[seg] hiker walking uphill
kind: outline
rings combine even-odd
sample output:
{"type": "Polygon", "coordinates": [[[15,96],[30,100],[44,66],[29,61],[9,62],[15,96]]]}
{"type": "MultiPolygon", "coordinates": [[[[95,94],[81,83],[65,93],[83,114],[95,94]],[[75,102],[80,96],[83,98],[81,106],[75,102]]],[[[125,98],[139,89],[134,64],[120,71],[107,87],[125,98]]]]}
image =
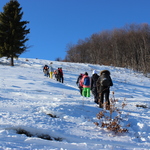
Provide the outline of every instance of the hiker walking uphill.
{"type": "Polygon", "coordinates": [[[58,82],[57,77],[57,72],[59,71],[55,70],[54,71],[53,73],[55,78],[58,82]]]}
{"type": "Polygon", "coordinates": [[[76,83],[80,91],[81,96],[82,95],[83,85],[81,81],[83,76],[82,72],[78,77],[77,80],[77,82],[76,83]]]}
{"type": "Polygon", "coordinates": [[[102,108],[103,108],[104,104],[104,98],[105,96],[106,105],[106,109],[109,110],[110,108],[109,94],[110,92],[110,86],[113,86],[113,84],[112,80],[110,76],[110,72],[108,70],[104,70],[100,72],[100,77],[98,79],[96,83],[97,89],[99,96],[99,107],[102,108]]]}
{"type": "Polygon", "coordinates": [[[59,81],[63,83],[64,82],[63,73],[62,67],[60,67],[59,70],[59,81]]]}
{"type": "Polygon", "coordinates": [[[53,74],[54,70],[52,66],[53,63],[51,61],[49,69],[50,78],[52,79],[53,78],[53,74]]]}
{"type": "Polygon", "coordinates": [[[89,77],[87,72],[86,71],[82,78],[81,82],[83,86],[82,95],[82,96],[86,97],[90,97],[90,77],[89,77]]]}
{"type": "Polygon", "coordinates": [[[99,77],[99,74],[98,76],[96,70],[93,70],[93,74],[91,78],[91,91],[94,97],[94,102],[98,104],[98,100],[99,96],[98,95],[96,83],[99,77]]]}
{"type": "Polygon", "coordinates": [[[59,81],[60,80],[59,73],[59,68],[54,71],[54,72],[56,80],[59,81]]]}
{"type": "Polygon", "coordinates": [[[63,83],[64,81],[63,72],[62,68],[58,68],[55,72],[55,74],[56,80],[63,83]]]}
{"type": "Polygon", "coordinates": [[[50,77],[49,76],[49,69],[48,65],[45,65],[43,68],[44,76],[50,77]]]}

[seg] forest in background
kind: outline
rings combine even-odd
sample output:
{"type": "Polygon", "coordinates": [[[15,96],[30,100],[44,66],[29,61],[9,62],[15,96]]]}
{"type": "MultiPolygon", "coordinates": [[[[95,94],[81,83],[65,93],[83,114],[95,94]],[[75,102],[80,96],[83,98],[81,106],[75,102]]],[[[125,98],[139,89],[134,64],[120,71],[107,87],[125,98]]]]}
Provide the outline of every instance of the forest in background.
{"type": "Polygon", "coordinates": [[[146,23],[142,23],[144,24],[132,24],[124,26],[123,28],[110,30],[103,31],[99,33],[92,34],[90,37],[83,40],[82,39],[78,40],[77,44],[70,44],[70,42],[67,46],[67,54],[65,58],[65,61],[70,62],[89,63],[93,64],[106,65],[110,65],[118,67],[123,67],[132,69],[137,71],[142,72],[146,75],[150,72],[150,26],[146,23]]]}

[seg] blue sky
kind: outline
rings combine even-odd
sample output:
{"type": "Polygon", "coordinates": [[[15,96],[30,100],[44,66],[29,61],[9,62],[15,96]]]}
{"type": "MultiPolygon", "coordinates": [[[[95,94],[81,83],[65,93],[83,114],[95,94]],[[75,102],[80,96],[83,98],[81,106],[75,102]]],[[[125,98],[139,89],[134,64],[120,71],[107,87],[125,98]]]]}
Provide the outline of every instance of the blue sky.
{"type": "MultiPolygon", "coordinates": [[[[54,60],[58,58],[64,59],[66,55],[67,45],[71,43],[76,44],[79,39],[84,39],[91,36],[92,34],[100,32],[106,30],[112,30],[115,28],[121,28],[128,24],[137,23],[135,24],[146,23],[150,24],[150,0],[18,0],[22,9],[24,13],[22,20],[29,21],[28,27],[31,33],[28,36],[30,40],[26,44],[32,47],[28,48],[28,52],[23,53],[20,57],[25,58],[34,58],[50,60],[54,60]]],[[[4,5],[10,0],[0,0],[0,12],[2,12],[4,5]]]]}

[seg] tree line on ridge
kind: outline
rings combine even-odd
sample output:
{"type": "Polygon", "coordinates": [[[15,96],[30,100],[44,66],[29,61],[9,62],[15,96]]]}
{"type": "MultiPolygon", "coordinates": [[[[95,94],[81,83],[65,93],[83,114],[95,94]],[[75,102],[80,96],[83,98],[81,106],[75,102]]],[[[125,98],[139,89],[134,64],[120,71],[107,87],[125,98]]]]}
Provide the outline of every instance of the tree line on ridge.
{"type": "Polygon", "coordinates": [[[150,26],[146,23],[142,23],[144,24],[131,24],[119,29],[114,29],[110,31],[103,31],[99,33],[92,34],[90,37],[83,40],[78,40],[77,44],[68,44],[67,47],[67,54],[65,58],[65,61],[72,62],[87,63],[105,65],[110,65],[118,67],[124,67],[132,69],[138,71],[142,72],[145,74],[150,73],[150,26]]]}

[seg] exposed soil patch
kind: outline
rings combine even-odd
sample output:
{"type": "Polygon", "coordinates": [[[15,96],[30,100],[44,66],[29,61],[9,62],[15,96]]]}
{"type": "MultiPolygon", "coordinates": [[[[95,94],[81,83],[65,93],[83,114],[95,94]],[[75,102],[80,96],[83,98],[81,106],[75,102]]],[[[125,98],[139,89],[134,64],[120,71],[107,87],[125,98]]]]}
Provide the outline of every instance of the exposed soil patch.
{"type": "Polygon", "coordinates": [[[138,105],[137,103],[136,107],[148,108],[148,106],[144,105],[138,105]]]}
{"type": "Polygon", "coordinates": [[[34,135],[27,131],[23,129],[16,129],[16,133],[19,134],[24,134],[28,137],[36,137],[46,140],[51,140],[52,141],[53,140],[58,141],[62,141],[63,139],[59,137],[51,137],[51,136],[47,134],[42,134],[40,135],[36,134],[38,135],[34,135]]]}
{"type": "Polygon", "coordinates": [[[60,118],[55,115],[51,114],[50,114],[46,114],[53,118],[60,118]]]}

